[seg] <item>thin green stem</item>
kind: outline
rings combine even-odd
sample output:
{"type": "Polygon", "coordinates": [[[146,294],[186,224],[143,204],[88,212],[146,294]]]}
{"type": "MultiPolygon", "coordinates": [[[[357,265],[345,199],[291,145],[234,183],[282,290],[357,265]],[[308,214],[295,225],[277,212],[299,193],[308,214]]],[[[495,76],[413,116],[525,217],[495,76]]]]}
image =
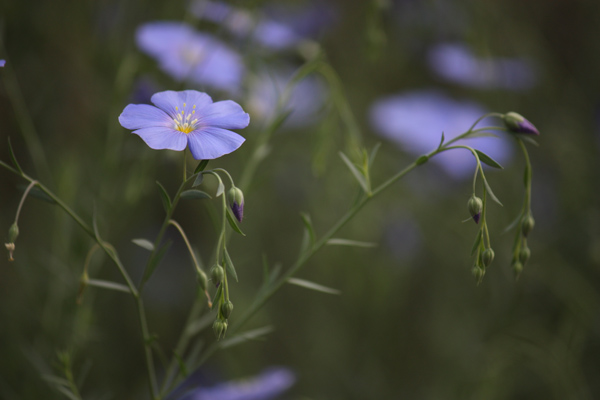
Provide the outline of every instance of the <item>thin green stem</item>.
{"type": "Polygon", "coordinates": [[[21,199],[15,215],[15,219],[14,224],[18,224],[18,221],[21,210],[25,200],[31,189],[38,183],[38,182],[34,180],[30,182],[30,183],[27,187],[21,199]]]}

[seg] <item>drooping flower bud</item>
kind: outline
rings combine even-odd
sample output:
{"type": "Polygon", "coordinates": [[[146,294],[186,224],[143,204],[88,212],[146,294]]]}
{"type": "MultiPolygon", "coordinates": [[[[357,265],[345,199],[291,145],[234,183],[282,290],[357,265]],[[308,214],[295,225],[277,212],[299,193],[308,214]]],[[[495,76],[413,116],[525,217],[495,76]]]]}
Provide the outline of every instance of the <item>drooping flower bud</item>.
{"type": "Polygon", "coordinates": [[[482,262],[485,267],[487,267],[493,262],[495,255],[495,254],[492,248],[487,248],[482,254],[482,262]]]}
{"type": "Polygon", "coordinates": [[[233,310],[233,304],[232,302],[228,300],[221,305],[221,311],[223,315],[225,318],[229,318],[230,315],[233,310]]]}
{"type": "Polygon", "coordinates": [[[15,223],[14,223],[10,226],[8,235],[9,243],[14,243],[16,240],[19,234],[19,229],[17,224],[15,223]]]}
{"type": "Polygon", "coordinates": [[[216,287],[217,286],[222,282],[222,281],[224,277],[224,272],[223,267],[217,264],[216,264],[211,268],[210,272],[211,278],[216,287]]]}
{"type": "Polygon", "coordinates": [[[226,320],[218,319],[214,321],[213,326],[213,330],[217,339],[221,339],[225,335],[227,328],[227,324],[226,320]]]}
{"type": "Polygon", "coordinates": [[[514,133],[527,134],[539,135],[539,132],[535,126],[529,121],[519,114],[515,112],[508,112],[503,116],[503,120],[506,126],[510,131],[514,133]]]}
{"type": "Polygon", "coordinates": [[[241,222],[243,218],[244,204],[244,196],[242,191],[238,187],[232,186],[228,193],[228,198],[232,212],[238,221],[241,222]]]}
{"type": "Polygon", "coordinates": [[[523,269],[523,264],[519,261],[515,261],[514,263],[513,261],[512,267],[515,277],[515,279],[518,279],[523,269]]]}
{"type": "Polygon", "coordinates": [[[485,275],[485,270],[482,268],[478,266],[474,266],[471,270],[471,272],[477,283],[477,284],[481,283],[482,280],[484,275],[485,275]]]}
{"type": "Polygon", "coordinates": [[[480,218],[483,207],[483,204],[481,199],[473,194],[469,200],[468,203],[468,209],[470,214],[475,222],[478,223],[480,218]]]}
{"type": "Polygon", "coordinates": [[[13,243],[5,243],[5,246],[9,253],[9,261],[14,261],[13,254],[13,253],[15,249],[15,244],[13,243]]]}
{"type": "Polygon", "coordinates": [[[523,236],[526,238],[533,229],[535,225],[535,221],[531,214],[529,214],[524,217],[521,227],[523,236]]]}
{"type": "Polygon", "coordinates": [[[519,254],[519,261],[524,265],[526,264],[530,257],[531,253],[529,248],[525,245],[520,249],[519,254]]]}
{"type": "Polygon", "coordinates": [[[203,270],[199,270],[197,273],[197,278],[199,285],[202,290],[206,290],[207,286],[207,277],[203,270]]]}

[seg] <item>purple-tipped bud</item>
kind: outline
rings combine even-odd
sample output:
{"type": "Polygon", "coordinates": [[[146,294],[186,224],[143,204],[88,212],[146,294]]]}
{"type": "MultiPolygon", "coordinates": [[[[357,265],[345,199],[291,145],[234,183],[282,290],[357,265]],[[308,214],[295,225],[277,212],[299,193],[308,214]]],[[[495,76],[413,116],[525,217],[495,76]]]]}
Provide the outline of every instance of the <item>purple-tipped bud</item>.
{"type": "Polygon", "coordinates": [[[483,204],[481,199],[474,195],[472,195],[468,202],[468,209],[470,214],[475,222],[478,223],[480,219],[481,213],[483,208],[483,204]]]}
{"type": "Polygon", "coordinates": [[[526,134],[539,135],[539,132],[535,126],[529,121],[519,114],[514,112],[507,112],[503,117],[504,122],[506,126],[511,132],[515,133],[526,134]]]}
{"type": "Polygon", "coordinates": [[[238,221],[241,222],[243,218],[244,204],[244,196],[242,191],[238,187],[233,186],[228,193],[228,198],[232,212],[238,221]]]}

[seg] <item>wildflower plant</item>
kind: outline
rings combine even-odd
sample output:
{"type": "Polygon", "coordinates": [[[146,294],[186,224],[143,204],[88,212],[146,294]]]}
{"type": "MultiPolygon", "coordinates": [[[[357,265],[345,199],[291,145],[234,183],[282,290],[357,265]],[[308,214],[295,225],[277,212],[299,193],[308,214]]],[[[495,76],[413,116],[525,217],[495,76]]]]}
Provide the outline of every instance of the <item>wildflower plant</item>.
{"type": "MultiPolygon", "coordinates": [[[[39,179],[22,169],[15,150],[8,141],[11,163],[0,161],[0,166],[28,183],[9,229],[6,245],[10,261],[19,264],[19,253],[33,250],[17,248],[17,237],[27,235],[30,226],[19,226],[19,217],[25,210],[25,201],[31,193],[44,197],[68,214],[93,242],[83,264],[77,302],[85,302],[88,291],[100,289],[128,294],[134,302],[139,321],[140,347],[145,359],[148,399],[208,399],[209,389],[193,386],[182,392],[180,386],[216,351],[238,343],[264,337],[271,331],[269,326],[241,332],[244,325],[281,289],[291,284],[327,293],[337,293],[334,289],[297,277],[298,273],[317,252],[327,246],[350,246],[365,247],[366,243],[337,237],[339,231],[359,214],[364,207],[407,175],[442,154],[454,151],[475,159],[472,193],[468,200],[468,211],[477,228],[471,254],[474,258],[471,272],[479,284],[501,249],[493,249],[488,222],[491,202],[502,204],[493,191],[483,166],[502,169],[501,164],[486,153],[468,144],[473,139],[506,134],[517,143],[525,159],[524,199],[522,208],[510,229],[515,230],[515,240],[511,255],[512,267],[517,279],[530,256],[527,240],[534,227],[531,205],[532,168],[525,143],[535,143],[531,136],[540,134],[534,125],[517,113],[487,113],[478,118],[463,132],[448,139],[440,131],[438,144],[386,179],[375,179],[372,173],[379,166],[376,162],[379,145],[369,149],[362,145],[360,132],[335,70],[321,51],[299,67],[286,85],[268,123],[257,132],[245,132],[246,139],[234,131],[248,128],[251,117],[240,104],[231,100],[213,101],[209,94],[195,90],[162,91],[153,95],[150,104],[128,104],[113,122],[141,138],[151,149],[182,151],[183,169],[182,178],[174,194],[158,181],[156,189],[164,207],[164,218],[153,239],[133,238],[132,242],[148,252],[140,282],[136,283],[131,275],[131,268],[122,261],[117,246],[106,240],[95,211],[91,219],[82,216],[39,179]],[[234,283],[241,280],[235,266],[239,255],[230,251],[229,242],[233,234],[244,237],[244,214],[261,205],[254,203],[247,190],[273,145],[272,137],[290,114],[286,107],[291,94],[299,83],[312,74],[321,76],[328,86],[327,110],[343,129],[346,149],[339,152],[339,162],[346,166],[358,190],[355,200],[328,229],[318,232],[309,213],[302,214],[297,224],[303,226],[304,233],[297,256],[286,269],[274,268],[265,260],[264,282],[250,303],[241,305],[238,315],[234,283]],[[168,257],[169,243],[164,239],[168,229],[172,229],[185,244],[198,285],[198,291],[175,346],[163,354],[170,354],[162,364],[157,363],[160,345],[149,323],[144,298],[144,290],[162,260],[168,257]],[[207,203],[217,206],[216,240],[210,262],[206,263],[197,254],[176,212],[180,201],[196,201],[197,208],[207,203]],[[121,277],[121,282],[97,279],[88,268],[90,258],[99,250],[109,258],[121,277]],[[242,161],[243,173],[239,179],[225,169],[215,165],[220,157],[238,157],[233,153],[247,140],[251,144],[250,155],[242,161]],[[195,334],[211,325],[215,338],[203,347],[195,334]],[[192,169],[187,158],[188,148],[195,161],[192,169]],[[495,121],[480,127],[482,121],[495,121]]],[[[172,57],[196,56],[196,46],[202,39],[190,28],[161,23],[141,28],[137,40],[145,51],[159,59],[159,66],[179,80],[194,80],[207,71],[198,71],[196,63],[171,65],[172,57]],[[176,42],[183,37],[191,41],[181,48],[176,42]],[[160,36],[154,29],[162,30],[160,36]]],[[[64,376],[54,380],[59,390],[73,398],[82,398],[79,387],[71,372],[69,354],[62,354],[60,359],[64,368],[64,376]]],[[[289,373],[265,374],[257,380],[274,380],[273,389],[260,398],[269,398],[288,388],[294,379],[289,373]]],[[[234,78],[223,79],[221,88],[233,87],[240,80],[241,67],[231,65],[209,72],[215,76],[235,71],[234,78]]],[[[223,388],[217,388],[214,393],[228,392],[223,388]]],[[[225,54],[226,61],[237,57],[225,54]]]]}

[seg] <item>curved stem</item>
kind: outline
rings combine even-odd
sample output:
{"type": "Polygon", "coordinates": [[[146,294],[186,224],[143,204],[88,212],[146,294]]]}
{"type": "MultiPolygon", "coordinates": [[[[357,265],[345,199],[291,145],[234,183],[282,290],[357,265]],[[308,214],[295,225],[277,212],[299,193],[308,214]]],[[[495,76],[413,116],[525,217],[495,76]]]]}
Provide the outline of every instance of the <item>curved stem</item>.
{"type": "Polygon", "coordinates": [[[34,180],[30,182],[30,183],[27,187],[21,199],[18,207],[16,212],[14,224],[18,224],[18,221],[21,210],[25,200],[31,189],[32,189],[38,182],[34,180]]]}

